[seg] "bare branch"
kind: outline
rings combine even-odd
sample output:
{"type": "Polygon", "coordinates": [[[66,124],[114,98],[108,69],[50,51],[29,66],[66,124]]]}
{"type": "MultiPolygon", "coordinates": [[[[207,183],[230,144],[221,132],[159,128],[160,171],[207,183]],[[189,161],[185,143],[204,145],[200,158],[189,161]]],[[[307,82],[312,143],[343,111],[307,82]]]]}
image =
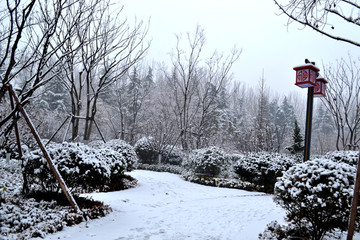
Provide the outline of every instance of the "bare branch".
{"type": "Polygon", "coordinates": [[[358,42],[356,38],[354,39],[347,37],[337,35],[331,32],[335,27],[334,24],[329,22],[328,14],[331,14],[340,18],[343,22],[357,27],[360,26],[360,18],[359,13],[360,7],[356,1],[346,0],[339,0],[335,1],[331,0],[320,1],[306,0],[294,0],[290,1],[286,4],[280,4],[280,0],[274,0],[275,4],[278,6],[282,13],[289,17],[288,25],[293,22],[297,22],[305,27],[307,26],[316,31],[330,38],[340,41],[346,42],[356,46],[360,48],[360,42],[358,42]],[[346,16],[342,9],[347,9],[352,8],[348,16],[346,16]],[[326,30],[326,26],[330,26],[330,30],[326,30]]]}

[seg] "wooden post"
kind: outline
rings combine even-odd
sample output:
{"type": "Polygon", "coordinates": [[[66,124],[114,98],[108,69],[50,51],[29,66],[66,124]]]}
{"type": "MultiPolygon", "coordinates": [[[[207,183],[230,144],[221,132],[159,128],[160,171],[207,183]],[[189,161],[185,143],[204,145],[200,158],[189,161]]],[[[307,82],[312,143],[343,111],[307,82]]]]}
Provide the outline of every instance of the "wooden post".
{"type": "Polygon", "coordinates": [[[59,183],[61,188],[66,196],[71,205],[77,213],[82,213],[71,193],[65,183],[62,177],[53,163],[48,152],[47,151],[44,146],[37,131],[34,126],[26,111],[22,106],[18,98],[11,85],[8,85],[7,88],[13,97],[18,108],[22,114],[33,135],[37,142],[42,152],[58,182],[59,183]]]}
{"type": "Polygon", "coordinates": [[[347,240],[352,240],[353,238],[355,227],[357,210],[359,197],[360,187],[360,150],[359,153],[359,157],[358,161],[356,177],[355,181],[355,185],[354,189],[352,205],[350,216],[350,218],[348,230],[347,240]]]}

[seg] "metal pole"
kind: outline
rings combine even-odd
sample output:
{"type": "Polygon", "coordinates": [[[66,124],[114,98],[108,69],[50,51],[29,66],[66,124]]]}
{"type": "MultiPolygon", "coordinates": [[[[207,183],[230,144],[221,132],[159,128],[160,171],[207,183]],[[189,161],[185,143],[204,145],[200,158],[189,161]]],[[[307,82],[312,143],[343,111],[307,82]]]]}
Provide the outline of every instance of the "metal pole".
{"type": "Polygon", "coordinates": [[[349,223],[348,230],[347,240],[352,240],[353,238],[355,227],[356,217],[358,202],[359,198],[360,184],[360,150],[359,153],[359,157],[358,161],[356,177],[355,181],[355,185],[353,194],[352,209],[351,207],[350,219],[349,223]]]}
{"type": "Polygon", "coordinates": [[[305,138],[304,157],[304,162],[310,159],[311,138],[312,120],[313,104],[314,88],[315,87],[309,87],[308,89],[307,108],[306,120],[305,133],[305,138]]]}

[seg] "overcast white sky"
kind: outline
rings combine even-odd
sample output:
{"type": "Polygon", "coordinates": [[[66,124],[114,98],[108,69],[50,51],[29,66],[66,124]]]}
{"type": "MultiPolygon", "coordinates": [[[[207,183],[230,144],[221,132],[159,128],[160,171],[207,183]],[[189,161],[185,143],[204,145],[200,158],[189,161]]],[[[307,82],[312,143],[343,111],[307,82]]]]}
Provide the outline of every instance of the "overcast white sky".
{"type": "Polygon", "coordinates": [[[197,25],[204,28],[207,41],[206,46],[207,52],[202,56],[205,58],[216,49],[221,52],[228,53],[234,45],[243,50],[242,54],[233,68],[234,78],[250,86],[256,86],[264,70],[265,82],[271,89],[279,92],[284,91],[293,91],[307,92],[295,86],[295,73],[293,67],[304,63],[305,57],[315,62],[319,65],[333,63],[343,57],[347,57],[349,53],[356,58],[360,56],[360,48],[354,47],[349,44],[333,40],[321,35],[310,29],[303,29],[300,25],[293,23],[290,28],[286,27],[287,19],[285,15],[278,16],[279,11],[272,0],[150,0],[123,0],[124,10],[131,22],[134,18],[146,20],[151,18],[149,37],[153,38],[152,43],[148,56],[149,60],[164,62],[170,66],[170,58],[169,54],[176,44],[175,34],[193,33],[197,25]]]}

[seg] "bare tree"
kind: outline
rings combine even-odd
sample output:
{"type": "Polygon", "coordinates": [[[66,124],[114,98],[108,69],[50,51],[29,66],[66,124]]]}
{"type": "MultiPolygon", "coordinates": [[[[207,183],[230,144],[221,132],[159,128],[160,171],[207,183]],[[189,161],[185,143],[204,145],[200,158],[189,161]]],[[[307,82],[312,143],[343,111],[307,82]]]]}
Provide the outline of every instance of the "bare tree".
{"type": "Polygon", "coordinates": [[[336,127],[337,136],[336,147],[338,150],[349,149],[351,150],[356,148],[360,141],[359,131],[360,127],[360,75],[359,60],[354,62],[350,56],[348,60],[342,59],[338,61],[335,67],[330,66],[324,67],[325,71],[325,76],[329,81],[326,98],[321,99],[324,103],[324,104],[331,113],[334,122],[336,127]]]}
{"type": "MultiPolygon", "coordinates": [[[[61,62],[70,52],[57,56],[58,49],[64,44],[73,32],[68,31],[61,38],[56,35],[67,14],[67,8],[81,0],[55,1],[57,0],[45,1],[23,1],[19,0],[13,1],[7,0],[2,6],[0,10],[0,62],[1,76],[0,95],[2,96],[6,87],[10,84],[16,86],[21,104],[23,106],[27,105],[38,89],[51,80],[58,74],[56,68],[61,62]]],[[[19,109],[14,109],[1,119],[0,124],[0,128],[9,123],[9,121],[19,109]]],[[[72,30],[77,23],[77,18],[73,18],[67,23],[72,30]]],[[[2,134],[8,134],[10,131],[2,131],[2,134]]],[[[14,123],[10,121],[10,126],[14,123]]],[[[11,129],[11,126],[5,129],[11,129]]]]}
{"type": "Polygon", "coordinates": [[[193,35],[187,33],[188,52],[184,51],[181,46],[182,42],[181,36],[177,36],[177,44],[172,59],[173,70],[171,74],[167,74],[167,79],[174,103],[173,110],[177,120],[178,128],[180,129],[181,143],[183,149],[188,150],[191,146],[191,142],[195,141],[194,145],[199,145],[204,132],[204,128],[207,119],[214,110],[212,107],[216,98],[225,85],[226,81],[228,80],[230,71],[233,64],[238,58],[241,52],[234,48],[233,52],[227,57],[214,53],[204,64],[201,58],[201,54],[205,44],[205,39],[204,30],[198,25],[193,35]]]}
{"type": "Polygon", "coordinates": [[[230,71],[235,61],[239,58],[241,51],[235,48],[234,48],[230,55],[226,57],[216,52],[206,61],[206,66],[200,71],[203,75],[200,79],[197,95],[198,100],[200,103],[199,113],[195,123],[196,141],[196,148],[201,148],[205,137],[205,141],[210,139],[212,134],[216,135],[216,132],[212,132],[207,126],[214,124],[214,121],[212,123],[212,117],[218,118],[215,121],[218,122],[221,114],[224,114],[224,111],[219,113],[220,109],[224,110],[222,104],[228,99],[220,99],[221,95],[225,98],[227,98],[226,88],[227,84],[231,77],[230,71]],[[207,132],[206,136],[205,136],[205,132],[207,132]]]}
{"type": "Polygon", "coordinates": [[[76,36],[67,43],[60,51],[65,52],[77,45],[77,51],[71,51],[74,55],[69,56],[66,62],[68,74],[66,81],[66,85],[70,92],[72,101],[73,127],[72,139],[74,139],[78,136],[80,115],[83,108],[85,112],[84,118],[85,122],[83,140],[89,140],[97,111],[97,107],[100,94],[106,91],[115,81],[119,80],[127,73],[129,69],[143,57],[149,47],[149,43],[145,43],[145,38],[148,29],[148,25],[144,25],[144,22],[135,22],[135,26],[132,29],[126,18],[123,18],[122,12],[122,8],[117,10],[116,6],[111,5],[111,1],[103,1],[95,0],[89,4],[92,6],[90,13],[83,13],[80,23],[76,29],[76,36]]]}
{"type": "Polygon", "coordinates": [[[346,42],[356,46],[360,48],[360,43],[355,34],[355,38],[338,35],[335,29],[339,29],[344,25],[357,28],[360,27],[360,6],[358,0],[326,0],[322,1],[310,0],[286,0],[284,5],[281,0],[274,0],[275,4],[279,7],[282,13],[286,14],[289,18],[288,24],[296,21],[304,26],[307,26],[324,35],[333,39],[346,42]]]}
{"type": "Polygon", "coordinates": [[[192,37],[188,32],[187,37],[190,50],[188,55],[181,49],[181,37],[177,34],[177,43],[175,51],[172,56],[173,71],[169,76],[166,72],[168,84],[172,93],[174,108],[173,110],[176,116],[177,123],[180,130],[181,140],[181,144],[184,150],[189,150],[189,134],[191,134],[191,121],[194,116],[194,111],[190,111],[193,105],[194,97],[198,87],[199,82],[199,78],[197,70],[197,67],[200,61],[200,55],[205,43],[205,38],[203,29],[201,29],[198,25],[195,32],[192,37]]]}

